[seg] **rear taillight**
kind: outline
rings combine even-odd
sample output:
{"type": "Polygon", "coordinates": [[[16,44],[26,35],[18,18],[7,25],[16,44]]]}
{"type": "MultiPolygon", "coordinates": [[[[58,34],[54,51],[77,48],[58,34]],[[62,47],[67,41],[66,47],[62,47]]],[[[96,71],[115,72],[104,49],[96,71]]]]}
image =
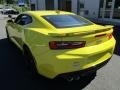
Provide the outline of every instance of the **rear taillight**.
{"type": "Polygon", "coordinates": [[[108,37],[108,39],[111,39],[113,35],[111,34],[109,34],[108,37]]]}
{"type": "Polygon", "coordinates": [[[106,36],[109,38],[107,39],[111,39],[113,35],[112,34],[106,35],[108,34],[98,34],[100,35],[95,35],[95,37],[99,37],[106,36]]]}
{"type": "Polygon", "coordinates": [[[84,47],[86,42],[84,41],[53,41],[49,42],[50,49],[66,49],[79,48],[84,47]]]}
{"type": "Polygon", "coordinates": [[[100,34],[98,35],[94,36],[96,37],[101,37],[107,35],[105,34],[100,34]]]}

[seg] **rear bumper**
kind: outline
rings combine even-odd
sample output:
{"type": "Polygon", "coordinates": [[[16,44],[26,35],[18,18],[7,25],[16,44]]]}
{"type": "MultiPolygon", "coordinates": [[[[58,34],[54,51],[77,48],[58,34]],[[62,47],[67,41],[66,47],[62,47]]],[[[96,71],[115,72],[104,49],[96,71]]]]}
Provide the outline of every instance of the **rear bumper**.
{"type": "MultiPolygon", "coordinates": [[[[36,56],[37,57],[36,59],[38,72],[42,75],[46,77],[51,78],[51,79],[56,77],[57,76],[65,73],[74,72],[78,71],[83,72],[82,70],[84,70],[84,73],[86,70],[90,71],[88,70],[94,67],[99,67],[98,70],[100,67],[100,66],[102,67],[101,63],[108,62],[108,59],[112,57],[115,46],[115,42],[116,43],[114,38],[112,38],[112,39],[104,43],[97,45],[89,47],[82,48],[70,50],[50,50],[47,52],[46,52],[43,54],[38,53],[36,56]]],[[[36,49],[39,50],[39,48],[36,49]]]]}
{"type": "Polygon", "coordinates": [[[61,75],[56,76],[56,78],[61,77],[69,77],[67,76],[74,77],[76,75],[78,75],[82,77],[82,76],[86,76],[91,74],[95,72],[99,69],[106,65],[109,61],[111,58],[110,58],[105,61],[99,64],[89,68],[83,70],[72,72],[60,74],[61,75]]]}

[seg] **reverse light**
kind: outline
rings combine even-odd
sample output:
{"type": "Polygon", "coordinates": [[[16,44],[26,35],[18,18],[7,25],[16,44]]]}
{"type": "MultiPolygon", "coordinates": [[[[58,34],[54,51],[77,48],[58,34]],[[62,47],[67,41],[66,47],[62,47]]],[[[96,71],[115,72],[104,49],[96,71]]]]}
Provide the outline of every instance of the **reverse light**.
{"type": "Polygon", "coordinates": [[[86,42],[84,41],[52,41],[48,43],[50,44],[49,45],[50,49],[66,49],[79,48],[84,47],[86,42]]]}

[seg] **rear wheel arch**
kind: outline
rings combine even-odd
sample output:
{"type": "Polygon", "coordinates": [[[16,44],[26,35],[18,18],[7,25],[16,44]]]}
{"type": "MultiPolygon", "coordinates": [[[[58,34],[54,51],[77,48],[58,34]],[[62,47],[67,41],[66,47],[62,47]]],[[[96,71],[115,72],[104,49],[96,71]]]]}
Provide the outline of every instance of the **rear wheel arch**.
{"type": "Polygon", "coordinates": [[[23,54],[26,52],[28,52],[32,54],[32,53],[28,45],[24,43],[23,44],[23,54]]]}
{"type": "Polygon", "coordinates": [[[31,70],[29,71],[34,75],[32,76],[36,76],[37,75],[38,76],[37,66],[35,65],[37,65],[36,62],[36,61],[29,47],[27,46],[29,45],[24,44],[23,47],[23,53],[25,60],[26,58],[25,62],[26,60],[28,65],[29,64],[31,70]]]}
{"type": "Polygon", "coordinates": [[[29,54],[34,61],[35,65],[36,63],[36,61],[31,49],[30,49],[28,45],[24,43],[23,46],[23,56],[25,53],[29,53],[29,54]]]}
{"type": "Polygon", "coordinates": [[[6,25],[5,30],[6,28],[6,34],[8,39],[10,40],[10,36],[6,25]]]}

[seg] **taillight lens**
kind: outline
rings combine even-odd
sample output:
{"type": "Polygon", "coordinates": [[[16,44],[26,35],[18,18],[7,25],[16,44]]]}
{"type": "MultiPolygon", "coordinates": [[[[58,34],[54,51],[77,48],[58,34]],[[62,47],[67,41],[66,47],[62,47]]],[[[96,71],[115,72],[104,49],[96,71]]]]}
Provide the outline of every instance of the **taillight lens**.
{"type": "Polygon", "coordinates": [[[113,35],[112,34],[106,35],[108,34],[98,34],[100,35],[95,35],[95,37],[101,37],[107,35],[108,39],[111,39],[113,35]]]}
{"type": "Polygon", "coordinates": [[[49,42],[50,49],[66,49],[79,48],[84,47],[86,42],[84,41],[53,41],[49,42]]]}
{"type": "Polygon", "coordinates": [[[111,39],[113,35],[111,33],[109,36],[108,34],[108,39],[111,39]]]}

